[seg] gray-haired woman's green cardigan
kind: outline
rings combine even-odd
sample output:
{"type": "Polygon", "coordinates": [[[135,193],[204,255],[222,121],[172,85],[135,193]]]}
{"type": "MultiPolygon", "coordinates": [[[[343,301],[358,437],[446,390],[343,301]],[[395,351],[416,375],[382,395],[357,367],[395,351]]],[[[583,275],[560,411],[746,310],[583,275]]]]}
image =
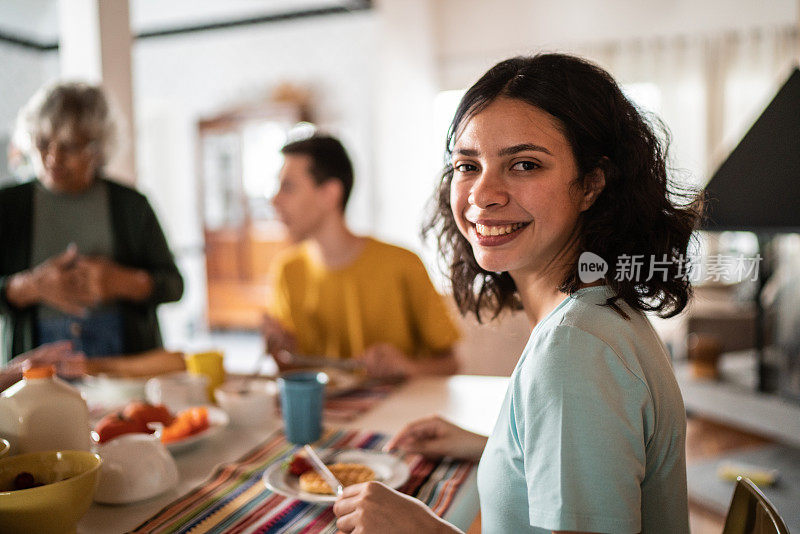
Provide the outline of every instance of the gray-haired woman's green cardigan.
{"type": "MultiPolygon", "coordinates": [[[[180,299],[183,292],[183,281],[154,212],[145,196],[131,188],[98,177],[107,182],[113,241],[113,260],[121,265],[146,270],[153,279],[153,292],[148,300],[136,303],[127,301],[117,302],[123,318],[123,349],[126,354],[144,351],[162,346],[161,336],[156,314],[156,305],[180,299]]],[[[6,362],[12,357],[37,346],[36,331],[36,307],[17,308],[6,299],[6,287],[9,276],[32,267],[31,260],[34,183],[30,182],[0,189],[0,312],[3,322],[2,361],[6,362]]]]}

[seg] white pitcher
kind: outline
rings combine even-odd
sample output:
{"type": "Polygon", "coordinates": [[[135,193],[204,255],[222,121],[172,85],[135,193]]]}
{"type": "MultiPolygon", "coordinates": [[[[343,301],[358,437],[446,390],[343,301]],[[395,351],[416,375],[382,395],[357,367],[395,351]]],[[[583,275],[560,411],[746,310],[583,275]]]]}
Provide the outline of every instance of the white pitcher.
{"type": "Polygon", "coordinates": [[[11,443],[11,455],[38,451],[53,450],[90,450],[90,430],[87,404],[77,389],[55,376],[54,366],[31,367],[23,373],[23,379],[5,390],[0,396],[0,435],[11,443]]]}

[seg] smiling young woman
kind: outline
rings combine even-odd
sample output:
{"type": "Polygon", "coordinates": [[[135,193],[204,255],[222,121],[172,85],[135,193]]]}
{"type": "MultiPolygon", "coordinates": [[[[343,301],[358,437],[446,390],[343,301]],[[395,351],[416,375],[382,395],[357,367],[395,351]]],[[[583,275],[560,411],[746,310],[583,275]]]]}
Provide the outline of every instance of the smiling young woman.
{"type": "MultiPolygon", "coordinates": [[[[524,308],[534,330],[513,373],[494,431],[486,439],[436,417],[410,423],[389,445],[409,452],[479,459],[478,478],[483,533],[545,532],[688,533],[688,512],[685,465],[685,410],[666,350],[643,313],[652,310],[669,317],[683,310],[692,292],[682,264],[699,211],[691,196],[683,206],[671,201],[681,196],[668,187],[666,144],[606,71],[580,58],[556,53],[505,60],[491,69],[463,96],[448,134],[447,165],[437,195],[436,211],[426,230],[436,232],[441,250],[448,263],[455,298],[461,311],[495,316],[506,308],[524,308]],[[612,271],[597,280],[581,281],[577,263],[584,252],[615,267],[623,258],[642,258],[638,277],[612,271]]],[[[335,507],[341,531],[400,532],[411,520],[414,532],[454,531],[422,507],[375,483],[348,488],[335,507]]]]}
{"type": "MultiPolygon", "coordinates": [[[[577,250],[577,229],[579,218],[592,204],[605,185],[603,172],[595,172],[579,186],[575,183],[578,171],[571,147],[556,120],[545,112],[518,100],[500,97],[476,114],[461,127],[453,151],[452,176],[450,191],[451,210],[458,230],[468,241],[478,265],[487,271],[505,272],[526,286],[531,284],[558,287],[577,250]]],[[[537,315],[532,302],[524,308],[531,315],[537,315]]]]}

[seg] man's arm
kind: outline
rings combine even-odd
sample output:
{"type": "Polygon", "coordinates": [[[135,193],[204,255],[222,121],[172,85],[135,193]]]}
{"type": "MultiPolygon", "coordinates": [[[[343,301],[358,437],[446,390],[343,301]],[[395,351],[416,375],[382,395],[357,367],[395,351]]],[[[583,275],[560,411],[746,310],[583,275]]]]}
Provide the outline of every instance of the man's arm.
{"type": "Polygon", "coordinates": [[[123,356],[112,356],[88,359],[86,363],[87,373],[92,375],[105,374],[121,377],[143,377],[177,371],[186,370],[182,352],[170,352],[163,349],[155,349],[140,354],[123,356]]]}
{"type": "Polygon", "coordinates": [[[294,368],[289,358],[291,353],[295,351],[296,345],[296,340],[293,334],[283,327],[278,319],[268,314],[264,314],[262,318],[261,332],[264,340],[264,351],[273,358],[280,372],[290,370],[294,368]]]}
{"type": "Polygon", "coordinates": [[[410,357],[393,345],[386,343],[370,346],[359,358],[365,365],[368,375],[378,378],[415,376],[422,375],[441,375],[454,374],[458,368],[457,360],[452,349],[435,355],[415,358],[410,357]]]}
{"type": "Polygon", "coordinates": [[[407,269],[405,285],[407,289],[412,321],[419,336],[424,353],[409,359],[408,374],[435,374],[442,375],[453,374],[458,371],[458,363],[455,356],[454,347],[460,336],[457,327],[453,322],[443,297],[435,289],[422,262],[417,256],[413,256],[413,260],[407,269]]]}
{"type": "Polygon", "coordinates": [[[458,373],[459,365],[454,350],[451,349],[444,352],[428,357],[409,360],[409,375],[413,376],[420,375],[450,375],[458,373]]]}

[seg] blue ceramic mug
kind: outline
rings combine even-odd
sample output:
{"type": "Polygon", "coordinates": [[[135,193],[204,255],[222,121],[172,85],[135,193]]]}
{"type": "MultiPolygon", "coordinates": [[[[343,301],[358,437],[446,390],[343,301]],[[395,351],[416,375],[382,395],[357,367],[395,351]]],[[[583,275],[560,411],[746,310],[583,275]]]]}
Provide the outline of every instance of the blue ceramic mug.
{"type": "Polygon", "coordinates": [[[322,411],[324,400],[324,388],[328,381],[328,376],[322,372],[297,371],[282,374],[278,379],[278,383],[282,413],[287,440],[294,444],[301,445],[315,442],[320,438],[322,429],[322,411]]]}

